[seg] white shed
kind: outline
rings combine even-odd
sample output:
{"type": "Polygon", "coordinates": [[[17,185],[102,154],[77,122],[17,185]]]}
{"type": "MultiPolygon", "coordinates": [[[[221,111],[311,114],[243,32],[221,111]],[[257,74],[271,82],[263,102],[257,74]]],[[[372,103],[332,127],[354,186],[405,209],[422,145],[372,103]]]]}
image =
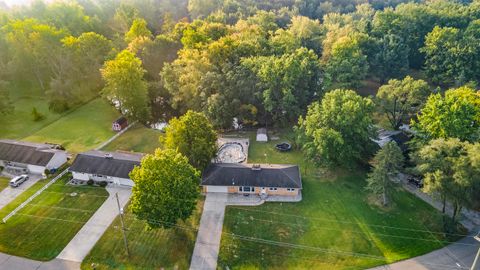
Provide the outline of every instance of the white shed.
{"type": "Polygon", "coordinates": [[[257,130],[256,141],[261,142],[267,142],[268,140],[267,129],[265,128],[260,128],[257,130]]]}

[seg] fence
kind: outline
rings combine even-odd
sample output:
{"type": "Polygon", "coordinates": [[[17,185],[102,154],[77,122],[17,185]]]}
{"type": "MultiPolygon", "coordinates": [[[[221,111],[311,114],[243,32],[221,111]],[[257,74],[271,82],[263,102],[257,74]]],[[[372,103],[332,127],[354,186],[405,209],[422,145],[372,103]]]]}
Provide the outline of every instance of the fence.
{"type": "Polygon", "coordinates": [[[42,192],[53,184],[60,178],[68,172],[68,168],[67,168],[51,180],[40,189],[31,196],[25,201],[17,207],[15,209],[2,219],[3,223],[6,223],[6,221],[16,214],[19,210],[23,209],[25,206],[42,193],[42,192]]]}

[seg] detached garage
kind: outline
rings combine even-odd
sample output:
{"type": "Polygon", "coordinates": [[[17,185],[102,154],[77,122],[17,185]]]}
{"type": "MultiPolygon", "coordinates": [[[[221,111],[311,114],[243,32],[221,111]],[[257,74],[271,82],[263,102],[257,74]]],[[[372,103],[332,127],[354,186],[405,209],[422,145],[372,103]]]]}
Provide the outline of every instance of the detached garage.
{"type": "Polygon", "coordinates": [[[130,179],[129,174],[135,166],[140,166],[140,162],[144,154],[137,153],[115,152],[107,152],[94,150],[82,153],[78,155],[70,168],[74,180],[86,182],[91,180],[97,183],[105,182],[122,186],[132,187],[135,183],[130,179]]]}

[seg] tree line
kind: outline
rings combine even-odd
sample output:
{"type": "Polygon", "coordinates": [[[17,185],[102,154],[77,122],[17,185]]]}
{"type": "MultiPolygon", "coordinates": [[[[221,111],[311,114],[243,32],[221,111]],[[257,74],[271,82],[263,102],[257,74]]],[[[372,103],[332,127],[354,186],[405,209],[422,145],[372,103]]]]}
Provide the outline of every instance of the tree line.
{"type": "Polygon", "coordinates": [[[479,58],[477,20],[480,16],[478,1],[466,4],[448,0],[441,0],[418,3],[399,1],[325,1],[321,0],[299,1],[231,1],[209,0],[174,1],[145,0],[141,1],[105,1],[84,0],[80,1],[46,3],[36,0],[31,6],[12,9],[0,8],[0,74],[1,112],[11,111],[13,103],[8,101],[8,93],[17,87],[38,88],[45,95],[53,112],[61,112],[100,95],[104,96],[130,117],[146,122],[165,120],[182,114],[191,109],[204,112],[217,128],[229,129],[234,116],[247,125],[268,123],[281,126],[295,122],[311,102],[319,99],[328,91],[335,89],[359,89],[367,79],[385,84],[389,79],[402,79],[414,69],[424,68],[429,77],[428,83],[445,89],[478,81],[479,58]]]}

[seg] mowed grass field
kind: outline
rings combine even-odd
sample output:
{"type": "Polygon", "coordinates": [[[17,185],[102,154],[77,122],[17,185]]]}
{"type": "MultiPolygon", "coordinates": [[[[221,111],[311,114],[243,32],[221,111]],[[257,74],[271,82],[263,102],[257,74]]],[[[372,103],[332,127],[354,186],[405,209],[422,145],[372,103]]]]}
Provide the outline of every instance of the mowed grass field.
{"type": "MultiPolygon", "coordinates": [[[[0,222],[0,252],[42,261],[51,260],[57,256],[108,197],[108,192],[102,187],[77,187],[66,185],[69,177],[68,173],[43,192],[4,224],[0,222]]],[[[0,210],[0,218],[4,217],[34,193],[46,184],[50,180],[40,180],[9,204],[0,210]]]]}
{"type": "Polygon", "coordinates": [[[312,164],[306,162],[301,152],[296,150],[286,153],[281,153],[274,150],[274,144],[288,139],[281,136],[280,140],[267,143],[256,143],[254,133],[250,136],[249,163],[288,163],[300,165],[303,181],[303,200],[298,203],[266,203],[257,207],[227,207],[219,257],[219,268],[228,269],[363,269],[412,257],[423,254],[446,245],[456,237],[446,239],[442,232],[442,219],[440,213],[398,186],[393,193],[393,204],[386,209],[376,206],[365,188],[365,172],[358,170],[350,172],[339,170],[328,172],[319,170],[312,164]]]}
{"type": "Polygon", "coordinates": [[[164,135],[160,131],[148,128],[141,124],[136,124],[109,144],[102,150],[111,151],[117,150],[138,152],[145,153],[153,153],[155,149],[160,147],[159,137],[164,135]]]}
{"type": "Polygon", "coordinates": [[[168,269],[188,269],[196,238],[196,231],[188,228],[197,228],[199,224],[203,200],[199,200],[195,213],[185,222],[179,222],[177,227],[170,229],[161,229],[145,230],[145,222],[137,220],[128,210],[125,216],[125,220],[127,229],[127,237],[131,254],[129,258],[126,254],[121,230],[121,225],[119,217],[117,217],[83,262],[81,268],[84,269],[93,269],[91,264],[94,264],[97,270],[114,269],[140,269],[145,270],[168,269]]]}
{"type": "Polygon", "coordinates": [[[62,118],[48,125],[25,138],[26,141],[42,142],[46,142],[62,144],[68,151],[77,153],[83,151],[92,149],[99,145],[103,142],[107,140],[115,134],[111,129],[111,124],[120,114],[104,100],[99,98],[92,101],[63,116],[62,118]]]}
{"type": "Polygon", "coordinates": [[[0,192],[8,186],[9,184],[10,179],[9,178],[3,177],[0,176],[0,192]]]}
{"type": "Polygon", "coordinates": [[[66,147],[68,151],[76,153],[82,151],[91,149],[108,139],[115,134],[111,129],[111,123],[120,115],[115,109],[102,98],[98,98],[80,106],[60,114],[51,112],[48,108],[48,101],[40,90],[36,89],[32,89],[25,86],[13,86],[10,90],[10,95],[14,108],[13,112],[0,118],[0,125],[5,128],[0,129],[0,139],[9,139],[24,140],[38,142],[44,142],[59,143],[66,147]],[[33,107],[45,117],[39,121],[33,121],[32,113],[33,107]]]}
{"type": "Polygon", "coordinates": [[[49,111],[48,106],[48,102],[44,96],[39,90],[33,89],[23,86],[17,86],[10,89],[10,97],[14,106],[14,110],[12,113],[5,115],[0,118],[0,124],[3,128],[0,129],[0,138],[19,139],[26,137],[59,119],[69,112],[62,114],[56,114],[49,111]],[[45,118],[40,121],[33,121],[32,112],[34,106],[39,113],[43,114],[45,118]]]}

